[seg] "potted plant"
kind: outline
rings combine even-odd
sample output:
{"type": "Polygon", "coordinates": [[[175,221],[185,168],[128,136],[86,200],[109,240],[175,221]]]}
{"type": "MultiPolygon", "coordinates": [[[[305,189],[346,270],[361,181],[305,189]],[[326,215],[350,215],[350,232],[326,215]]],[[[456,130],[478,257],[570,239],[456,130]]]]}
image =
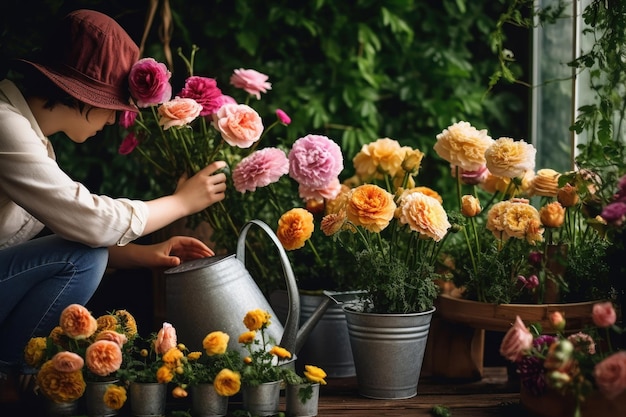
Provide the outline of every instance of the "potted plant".
{"type": "Polygon", "coordinates": [[[286,384],[285,395],[285,412],[288,417],[309,417],[318,415],[318,403],[320,392],[320,385],[326,385],[325,379],[327,375],[323,369],[313,365],[305,365],[304,369],[303,376],[298,375],[294,370],[286,369],[283,378],[286,384]]]}

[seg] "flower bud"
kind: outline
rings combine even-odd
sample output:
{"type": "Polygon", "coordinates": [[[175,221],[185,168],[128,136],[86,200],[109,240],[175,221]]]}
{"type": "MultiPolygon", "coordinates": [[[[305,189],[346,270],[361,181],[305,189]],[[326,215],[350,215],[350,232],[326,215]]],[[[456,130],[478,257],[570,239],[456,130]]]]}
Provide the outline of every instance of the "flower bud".
{"type": "Polygon", "coordinates": [[[534,275],[529,276],[526,283],[526,288],[531,289],[537,288],[539,285],[539,280],[537,276],[538,275],[532,274],[534,275]]]}
{"type": "Polygon", "coordinates": [[[403,160],[401,166],[403,170],[410,174],[416,174],[420,168],[421,162],[424,156],[424,153],[416,149],[411,149],[406,152],[403,160]]]}
{"type": "Polygon", "coordinates": [[[558,331],[563,331],[565,327],[566,323],[566,321],[562,313],[557,311],[555,311],[550,313],[548,317],[551,324],[554,329],[558,331]]]}
{"type": "Polygon", "coordinates": [[[557,201],[564,207],[573,207],[579,202],[579,198],[578,193],[576,187],[571,184],[567,183],[557,191],[557,201]]]}
{"type": "Polygon", "coordinates": [[[471,195],[463,195],[461,203],[461,211],[464,216],[469,217],[474,217],[480,213],[482,209],[479,200],[475,197],[471,195]]]}

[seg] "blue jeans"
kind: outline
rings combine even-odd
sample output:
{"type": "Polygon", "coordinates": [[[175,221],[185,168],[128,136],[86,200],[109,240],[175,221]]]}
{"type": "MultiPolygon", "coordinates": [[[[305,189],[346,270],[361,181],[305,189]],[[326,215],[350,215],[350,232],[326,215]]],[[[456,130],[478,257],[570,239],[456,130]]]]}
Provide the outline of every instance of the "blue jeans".
{"type": "Polygon", "coordinates": [[[85,305],[96,290],[101,280],[108,262],[108,248],[92,248],[82,244],[65,240],[55,235],[51,235],[32,240],[12,247],[0,250],[0,370],[19,370],[23,364],[24,348],[31,337],[47,336],[54,327],[58,325],[60,315],[64,308],[73,303],[85,305]]]}

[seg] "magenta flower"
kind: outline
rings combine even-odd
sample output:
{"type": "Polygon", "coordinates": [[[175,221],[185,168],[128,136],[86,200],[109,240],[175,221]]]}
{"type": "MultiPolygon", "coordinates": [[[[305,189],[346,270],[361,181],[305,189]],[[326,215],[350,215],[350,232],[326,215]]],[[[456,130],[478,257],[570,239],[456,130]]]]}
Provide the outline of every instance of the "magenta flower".
{"type": "Polygon", "coordinates": [[[284,125],[288,125],[291,123],[291,119],[283,110],[279,109],[276,110],[276,115],[279,121],[284,125]]]}
{"type": "Polygon", "coordinates": [[[267,82],[268,76],[252,69],[236,69],[230,79],[230,83],[237,88],[240,88],[259,99],[260,99],[260,93],[265,93],[271,89],[271,83],[267,82]]]}
{"type": "Polygon", "coordinates": [[[336,143],[325,136],[317,135],[308,135],[297,140],[294,144],[288,156],[289,162],[289,175],[302,186],[308,189],[315,189],[320,190],[329,187],[334,180],[338,177],[343,168],[343,158],[340,147],[336,143]]]}
{"type": "Polygon", "coordinates": [[[122,127],[127,129],[134,125],[138,113],[129,111],[122,111],[119,119],[119,123],[122,127]]]}
{"type": "Polygon", "coordinates": [[[626,203],[619,201],[617,202],[611,203],[604,207],[602,211],[601,216],[608,224],[613,225],[618,227],[622,225],[626,219],[626,203]]]}
{"type": "Polygon", "coordinates": [[[132,97],[136,100],[137,106],[141,108],[159,104],[170,100],[172,93],[172,88],[169,82],[171,75],[165,64],[158,62],[152,58],[143,58],[136,62],[132,67],[129,76],[129,86],[132,97]]]}
{"type": "Polygon", "coordinates": [[[240,161],[240,162],[234,170],[232,176],[234,184],[236,190],[242,193],[255,191],[257,187],[263,187],[278,181],[284,175],[288,173],[289,169],[289,163],[287,157],[283,151],[277,148],[268,147],[257,151],[240,161]]]}
{"type": "Polygon", "coordinates": [[[192,98],[202,106],[202,110],[199,116],[207,116],[216,113],[223,103],[221,99],[222,97],[222,91],[217,87],[217,83],[215,79],[211,78],[196,76],[191,76],[186,79],[184,87],[178,95],[182,98],[192,98]]]}
{"type": "Polygon", "coordinates": [[[123,155],[127,155],[131,153],[139,144],[139,142],[133,132],[130,132],[123,140],[119,147],[118,152],[119,154],[123,155]]]}
{"type": "Polygon", "coordinates": [[[529,276],[527,280],[526,287],[526,288],[531,289],[537,288],[539,285],[539,280],[537,276],[537,275],[532,274],[534,275],[529,276]]]}

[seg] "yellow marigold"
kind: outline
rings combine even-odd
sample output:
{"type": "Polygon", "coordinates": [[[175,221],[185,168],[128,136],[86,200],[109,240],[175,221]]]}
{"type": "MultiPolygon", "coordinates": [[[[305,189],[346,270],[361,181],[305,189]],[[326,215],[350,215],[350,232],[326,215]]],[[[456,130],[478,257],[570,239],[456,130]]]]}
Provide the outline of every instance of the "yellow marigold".
{"type": "Polygon", "coordinates": [[[113,331],[117,331],[118,321],[114,315],[108,314],[105,315],[100,316],[96,319],[97,323],[97,332],[99,333],[106,330],[113,331]]]}
{"type": "Polygon", "coordinates": [[[578,191],[574,185],[567,183],[557,191],[557,201],[564,207],[572,207],[579,203],[579,198],[578,191]]]}
{"type": "Polygon", "coordinates": [[[401,168],[410,174],[417,174],[420,168],[424,153],[417,149],[413,149],[409,147],[405,147],[406,150],[403,162],[402,161],[401,168]]]}
{"type": "Polygon", "coordinates": [[[461,199],[461,212],[464,216],[469,217],[474,217],[478,215],[482,210],[481,204],[479,199],[472,195],[463,195],[461,199]]]}
{"type": "Polygon", "coordinates": [[[115,314],[118,318],[123,330],[129,338],[129,339],[136,335],[137,335],[137,324],[135,319],[133,315],[126,310],[116,310],[115,314]]]}
{"type": "Polygon", "coordinates": [[[347,206],[347,218],[356,225],[364,227],[367,230],[378,233],[387,227],[393,217],[396,206],[392,195],[377,185],[369,184],[364,184],[352,190],[347,206]]]}
{"type": "Polygon", "coordinates": [[[436,136],[437,140],[433,148],[439,156],[453,165],[461,168],[467,171],[475,171],[481,168],[486,163],[484,154],[487,148],[493,144],[493,139],[488,135],[486,130],[479,130],[472,126],[468,122],[463,121],[453,124],[436,136]]]}
{"type": "Polygon", "coordinates": [[[191,361],[196,361],[202,356],[202,352],[194,351],[195,352],[191,352],[187,355],[187,359],[191,361]]]}
{"type": "Polygon", "coordinates": [[[531,194],[534,195],[549,197],[556,197],[559,188],[558,185],[558,181],[561,174],[555,170],[549,169],[540,169],[537,173],[532,182],[531,190],[531,194]]]}
{"type": "Polygon", "coordinates": [[[160,383],[167,383],[171,382],[174,376],[174,374],[173,369],[165,365],[163,365],[158,369],[156,374],[157,380],[160,383]]]}
{"type": "Polygon", "coordinates": [[[282,347],[278,346],[273,346],[270,350],[270,354],[277,356],[277,357],[282,359],[291,358],[291,353],[286,349],[282,347]]]}
{"type": "Polygon", "coordinates": [[[502,137],[494,141],[494,142],[485,152],[486,166],[493,175],[510,178],[522,177],[528,171],[534,171],[536,150],[532,145],[522,140],[515,141],[511,138],[506,137],[502,137]]]}
{"type": "Polygon", "coordinates": [[[229,369],[222,369],[216,376],[213,383],[215,391],[222,396],[232,396],[238,393],[241,387],[241,378],[240,374],[229,369]]]}
{"type": "Polygon", "coordinates": [[[313,216],[310,212],[302,208],[294,208],[283,214],[278,221],[278,226],[276,234],[281,243],[286,250],[294,250],[303,247],[312,234],[314,229],[313,216]]]}
{"type": "Polygon", "coordinates": [[[244,318],[243,322],[247,329],[251,331],[256,331],[269,325],[271,316],[267,311],[259,309],[255,309],[248,312],[244,318]]]}
{"type": "Polygon", "coordinates": [[[563,225],[565,218],[565,210],[563,206],[558,202],[553,202],[545,205],[539,211],[541,223],[546,227],[555,228],[561,227],[563,225]]]}
{"type": "Polygon", "coordinates": [[[410,229],[428,237],[436,241],[440,241],[446,234],[451,225],[448,220],[447,214],[440,202],[434,198],[419,192],[415,192],[404,197],[401,202],[401,208],[400,223],[408,225],[410,229]]]}
{"type": "Polygon", "coordinates": [[[38,367],[41,363],[44,357],[44,353],[46,349],[47,339],[44,337],[35,337],[30,339],[26,346],[24,350],[24,356],[26,364],[32,367],[38,367]]]}
{"type": "Polygon", "coordinates": [[[97,321],[85,307],[79,304],[71,304],[63,310],[60,317],[59,324],[66,335],[74,339],[85,339],[94,334],[97,329],[97,321]]]}
{"type": "Polygon", "coordinates": [[[345,184],[341,184],[341,190],[337,196],[334,199],[326,201],[325,206],[325,214],[338,213],[343,210],[344,210],[347,203],[349,193],[351,188],[345,184]]]}
{"type": "Polygon", "coordinates": [[[357,153],[353,159],[353,164],[357,175],[362,179],[367,180],[381,178],[385,173],[393,177],[401,167],[406,152],[397,141],[389,138],[382,138],[368,144],[363,145],[359,153],[357,153]]]}
{"type": "Polygon", "coordinates": [[[215,331],[208,334],[203,340],[202,344],[208,356],[219,355],[224,354],[227,350],[229,339],[229,335],[223,332],[219,331],[215,331]]]}
{"type": "Polygon", "coordinates": [[[42,366],[37,374],[36,378],[37,384],[46,397],[57,402],[67,402],[75,400],[81,397],[85,390],[86,385],[81,371],[69,372],[60,372],[55,369],[52,361],[47,361],[42,366]]]}
{"type": "Polygon", "coordinates": [[[322,369],[318,367],[311,365],[305,365],[304,376],[310,381],[315,383],[319,383],[322,385],[326,385],[325,379],[327,376],[326,372],[322,369]]]}
{"type": "Polygon", "coordinates": [[[127,399],[127,392],[124,387],[113,384],[107,386],[103,399],[106,406],[114,410],[119,410],[125,403],[127,399]]]}
{"type": "Polygon", "coordinates": [[[173,369],[180,365],[181,361],[184,357],[184,354],[177,347],[173,347],[163,354],[162,359],[165,365],[173,369]]]}
{"type": "Polygon", "coordinates": [[[242,344],[250,344],[254,341],[256,336],[256,332],[254,331],[249,331],[241,334],[238,339],[238,342],[242,344]]]}

